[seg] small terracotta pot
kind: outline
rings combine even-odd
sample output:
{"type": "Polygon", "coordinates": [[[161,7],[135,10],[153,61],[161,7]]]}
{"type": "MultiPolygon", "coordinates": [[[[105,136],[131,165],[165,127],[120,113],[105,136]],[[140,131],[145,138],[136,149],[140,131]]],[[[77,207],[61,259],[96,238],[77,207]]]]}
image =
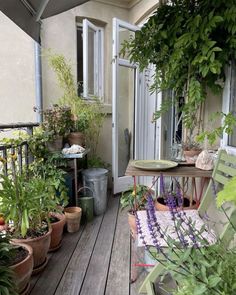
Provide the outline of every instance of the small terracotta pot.
{"type": "Polygon", "coordinates": [[[201,152],[201,150],[184,150],[183,152],[186,162],[190,164],[194,164],[196,161],[198,156],[201,152]]]}
{"type": "Polygon", "coordinates": [[[10,269],[12,269],[14,273],[15,283],[16,281],[17,290],[19,294],[26,294],[26,290],[28,289],[29,285],[29,283],[33,268],[33,251],[32,247],[26,244],[22,243],[16,243],[16,245],[21,247],[27,250],[28,254],[26,258],[20,262],[14,265],[10,266],[10,269]]]}
{"type": "MultiPolygon", "coordinates": [[[[155,207],[157,211],[168,211],[169,209],[169,207],[167,205],[163,204],[163,198],[157,198],[157,200],[155,202],[155,207]]],[[[193,204],[190,206],[178,207],[179,210],[190,210],[197,209],[197,205],[195,201],[193,199],[193,204]]],[[[183,202],[186,202],[190,199],[186,198],[183,198],[186,200],[183,202]]]]}
{"type": "Polygon", "coordinates": [[[67,227],[67,231],[71,233],[79,231],[80,226],[80,222],[82,214],[82,209],[79,207],[68,207],[64,209],[64,211],[66,218],[67,227]]]}
{"type": "Polygon", "coordinates": [[[45,235],[38,237],[34,238],[20,239],[12,239],[13,243],[19,243],[26,244],[31,246],[33,250],[33,259],[34,261],[33,274],[35,274],[42,270],[43,270],[47,263],[47,254],[49,249],[51,238],[51,234],[52,230],[50,227],[49,230],[45,235]]]}
{"type": "Polygon", "coordinates": [[[64,214],[60,213],[51,213],[50,215],[51,217],[55,217],[59,219],[59,221],[51,223],[52,232],[51,235],[51,240],[50,244],[49,251],[54,251],[60,248],[61,244],[62,237],[63,233],[64,226],[66,222],[66,218],[64,214]]]}
{"type": "Polygon", "coordinates": [[[75,145],[85,146],[85,137],[84,133],[80,132],[71,132],[68,136],[68,141],[70,145],[77,144],[75,145]]]}

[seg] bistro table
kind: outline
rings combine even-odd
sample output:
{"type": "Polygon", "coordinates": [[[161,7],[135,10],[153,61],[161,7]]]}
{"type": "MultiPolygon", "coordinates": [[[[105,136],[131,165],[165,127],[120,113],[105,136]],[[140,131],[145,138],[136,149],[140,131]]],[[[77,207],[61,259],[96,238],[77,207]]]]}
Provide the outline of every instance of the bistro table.
{"type": "MultiPolygon", "coordinates": [[[[132,164],[133,161],[130,161],[127,167],[125,174],[127,176],[132,176],[134,180],[134,186],[136,183],[136,177],[141,176],[147,176],[158,177],[161,175],[176,178],[182,178],[182,187],[184,184],[184,179],[192,178],[192,183],[194,192],[192,190],[192,194],[195,192],[195,198],[197,206],[199,205],[203,192],[205,185],[212,175],[212,171],[208,171],[199,169],[192,165],[185,165],[187,164],[181,165],[181,164],[175,167],[169,169],[161,170],[146,170],[134,167],[132,164]],[[200,189],[200,194],[197,194],[196,182],[195,181],[196,178],[204,179],[200,189]]],[[[152,266],[146,263],[144,264],[139,262],[140,260],[137,252],[138,242],[137,238],[132,236],[131,251],[131,282],[134,282],[137,278],[137,266],[152,266]]]]}
{"type": "Polygon", "coordinates": [[[90,149],[86,148],[88,149],[83,150],[85,151],[81,153],[69,154],[63,154],[63,156],[66,160],[67,159],[73,160],[73,166],[75,182],[74,189],[75,187],[75,203],[77,207],[78,205],[78,200],[77,196],[78,188],[78,168],[77,161],[78,159],[82,159],[86,157],[90,150],[90,149]]]}
{"type": "Polygon", "coordinates": [[[183,165],[179,164],[179,165],[173,168],[162,170],[149,170],[137,168],[132,165],[133,161],[130,161],[127,167],[125,174],[127,176],[131,176],[134,178],[134,182],[136,183],[135,178],[138,176],[155,176],[157,177],[161,175],[166,176],[173,177],[175,178],[180,177],[183,179],[182,183],[184,184],[184,179],[187,178],[192,178],[193,193],[195,193],[195,197],[198,204],[198,201],[199,203],[203,193],[203,190],[208,179],[211,178],[212,172],[212,170],[208,171],[206,170],[202,170],[192,165],[183,165]],[[200,188],[200,193],[198,194],[197,195],[196,178],[202,178],[203,182],[200,188]]]}

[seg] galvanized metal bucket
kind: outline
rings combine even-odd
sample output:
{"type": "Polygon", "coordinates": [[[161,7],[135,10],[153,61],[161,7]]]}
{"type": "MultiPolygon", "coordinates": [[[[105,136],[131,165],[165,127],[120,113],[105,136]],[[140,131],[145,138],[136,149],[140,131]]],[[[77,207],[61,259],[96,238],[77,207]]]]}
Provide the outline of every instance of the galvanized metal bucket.
{"type": "Polygon", "coordinates": [[[86,187],[84,186],[91,188],[93,192],[88,192],[88,196],[92,197],[93,195],[94,199],[94,214],[97,215],[103,214],[106,210],[107,206],[107,189],[108,175],[108,171],[107,169],[99,168],[90,168],[82,171],[83,181],[83,186],[86,187]]]}

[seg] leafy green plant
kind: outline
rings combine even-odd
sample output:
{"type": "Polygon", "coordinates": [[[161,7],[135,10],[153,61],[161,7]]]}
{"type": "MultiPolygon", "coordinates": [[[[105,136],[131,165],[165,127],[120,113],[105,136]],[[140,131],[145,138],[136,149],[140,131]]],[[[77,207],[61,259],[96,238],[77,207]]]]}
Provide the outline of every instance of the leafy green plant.
{"type": "Polygon", "coordinates": [[[6,222],[10,222],[13,223],[14,231],[14,235],[25,237],[30,232],[38,234],[43,233],[47,230],[47,225],[50,212],[54,210],[58,204],[54,189],[50,182],[50,179],[44,179],[40,177],[31,177],[26,173],[21,173],[17,172],[10,174],[7,176],[1,174],[1,187],[0,192],[1,210],[4,215],[6,222]]]}
{"type": "MultiPolygon", "coordinates": [[[[198,123],[201,106],[205,100],[208,89],[216,93],[221,93],[225,79],[225,66],[235,59],[236,55],[236,27],[235,23],[236,7],[234,0],[227,1],[221,0],[215,2],[208,0],[204,1],[200,0],[170,0],[162,3],[141,29],[135,33],[135,38],[125,42],[121,53],[125,54],[128,50],[130,55],[131,61],[138,62],[141,69],[143,69],[151,63],[156,66],[155,82],[150,90],[164,91],[169,89],[173,89],[177,100],[180,97],[184,96],[185,102],[181,110],[185,127],[189,130],[189,136],[192,137],[195,126],[198,126],[197,135],[200,131],[200,127],[198,123]]],[[[162,109],[154,114],[154,120],[158,119],[168,108],[167,103],[162,109]]],[[[226,126],[223,127],[226,132],[233,126],[227,125],[227,118],[230,114],[225,117],[226,126]]]]}
{"type": "Polygon", "coordinates": [[[44,120],[42,125],[42,129],[50,135],[53,136],[63,136],[69,133],[70,130],[72,126],[72,118],[71,109],[68,107],[64,106],[60,106],[56,104],[54,104],[51,108],[44,110],[43,113],[44,120]]]}
{"type": "Polygon", "coordinates": [[[77,87],[72,71],[71,63],[67,61],[63,55],[56,54],[52,54],[49,52],[45,54],[48,59],[49,65],[53,69],[55,73],[60,86],[64,93],[60,100],[60,104],[69,106],[71,110],[75,124],[74,123],[73,131],[76,131],[76,127],[78,132],[82,130],[85,132],[87,145],[91,150],[91,154],[94,155],[96,154],[97,146],[100,133],[106,114],[104,114],[102,105],[99,99],[95,98],[90,101],[86,100],[81,97],[77,95],[77,87]]]}
{"type": "Polygon", "coordinates": [[[0,295],[17,295],[15,282],[14,281],[13,277],[13,273],[9,267],[10,260],[13,254],[13,249],[9,242],[9,241],[4,234],[0,232],[0,295]]]}
{"type": "MultiPolygon", "coordinates": [[[[147,202],[147,193],[150,192],[150,188],[144,185],[136,185],[136,187],[132,186],[129,191],[123,192],[120,200],[121,208],[122,209],[126,208],[127,207],[131,210],[141,210],[145,209],[145,206],[147,202]]],[[[152,190],[151,193],[153,193],[152,190]]]]}

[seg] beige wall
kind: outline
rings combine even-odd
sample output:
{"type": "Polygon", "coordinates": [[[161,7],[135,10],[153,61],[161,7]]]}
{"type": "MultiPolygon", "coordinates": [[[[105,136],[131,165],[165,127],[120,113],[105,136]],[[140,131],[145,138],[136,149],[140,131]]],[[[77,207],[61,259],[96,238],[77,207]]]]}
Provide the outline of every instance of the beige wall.
{"type": "MultiPolygon", "coordinates": [[[[42,44],[43,48],[47,49],[51,48],[56,53],[63,54],[66,58],[71,60],[75,77],[76,77],[76,17],[82,17],[98,19],[106,23],[105,30],[105,50],[104,54],[105,58],[105,86],[105,100],[109,106],[105,109],[111,113],[112,92],[112,30],[112,18],[116,17],[127,21],[129,15],[127,9],[93,1],[91,1],[78,7],[54,17],[49,18],[43,21],[42,32],[42,44]]],[[[54,74],[47,64],[45,58],[43,58],[43,90],[44,108],[55,102],[60,97],[62,93],[59,87],[54,74]]],[[[101,133],[100,140],[98,147],[98,153],[106,162],[111,163],[112,155],[112,124],[111,115],[108,115],[105,121],[103,129],[101,133]]]]}
{"type": "Polygon", "coordinates": [[[2,123],[6,124],[16,122],[35,122],[36,118],[33,108],[35,105],[35,83],[34,60],[34,41],[7,17],[0,11],[0,124],[2,123]]]}

